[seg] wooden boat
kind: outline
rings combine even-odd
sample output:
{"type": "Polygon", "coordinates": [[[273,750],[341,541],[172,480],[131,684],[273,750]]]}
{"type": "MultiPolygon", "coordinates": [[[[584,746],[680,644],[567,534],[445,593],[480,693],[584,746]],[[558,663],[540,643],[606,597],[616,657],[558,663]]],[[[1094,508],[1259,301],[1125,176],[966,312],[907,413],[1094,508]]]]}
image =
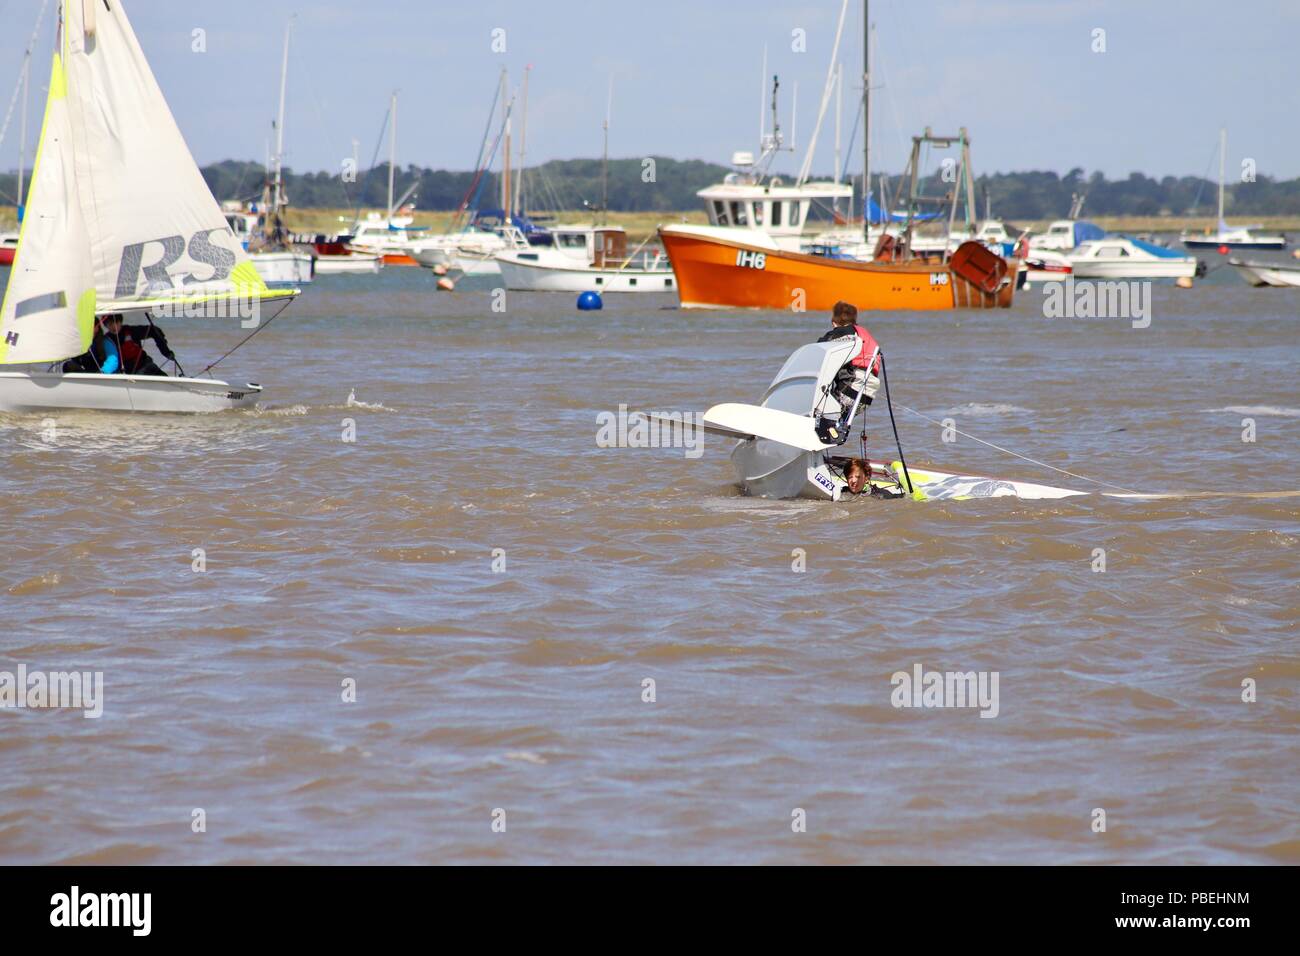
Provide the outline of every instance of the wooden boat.
{"type": "Polygon", "coordinates": [[[828,310],[839,300],[850,301],[860,309],[942,310],[956,308],[1009,308],[1014,294],[1015,263],[1009,263],[975,242],[964,243],[946,263],[939,258],[872,262],[833,258],[783,250],[757,232],[698,226],[677,225],[660,227],[659,234],[673,267],[683,308],[738,308],[828,310]]]}

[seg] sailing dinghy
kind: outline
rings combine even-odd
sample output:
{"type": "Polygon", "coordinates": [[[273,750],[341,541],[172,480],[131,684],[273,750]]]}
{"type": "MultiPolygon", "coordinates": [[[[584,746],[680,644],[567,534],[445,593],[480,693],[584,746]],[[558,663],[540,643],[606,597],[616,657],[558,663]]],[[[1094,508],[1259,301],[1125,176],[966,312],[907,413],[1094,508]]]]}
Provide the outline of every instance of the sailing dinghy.
{"type": "MultiPolygon", "coordinates": [[[[836,374],[852,355],[857,338],[843,338],[804,345],[788,358],[765,393],[760,406],[726,402],[706,410],[702,426],[707,433],[738,439],[730,455],[740,486],[749,495],[774,498],[802,498],[839,501],[848,485],[842,473],[848,458],[841,445],[822,441],[816,425],[829,408],[838,413],[839,405],[831,396],[836,374]]],[[[868,484],[884,497],[910,497],[916,501],[965,500],[974,498],[1011,497],[1034,500],[1071,497],[1090,493],[1032,483],[908,467],[900,454],[899,460],[888,462],[868,460],[868,484]]],[[[870,376],[863,394],[874,395],[881,381],[870,376]]],[[[881,369],[888,400],[887,369],[881,369]]]]}
{"type": "Polygon", "coordinates": [[[0,412],[75,408],[164,412],[211,412],[251,405],[262,390],[258,384],[234,385],[216,379],[59,372],[60,362],[90,350],[97,316],[121,312],[128,322],[152,315],[230,316],[247,328],[269,320],[260,317],[263,303],[296,295],[298,290],[269,290],[234,237],[191,156],[128,21],[121,0],[72,0],[62,3],[58,50],[53,59],[47,103],[32,181],[14,263],[0,309],[0,365],[36,367],[26,370],[0,372],[0,412]]]}

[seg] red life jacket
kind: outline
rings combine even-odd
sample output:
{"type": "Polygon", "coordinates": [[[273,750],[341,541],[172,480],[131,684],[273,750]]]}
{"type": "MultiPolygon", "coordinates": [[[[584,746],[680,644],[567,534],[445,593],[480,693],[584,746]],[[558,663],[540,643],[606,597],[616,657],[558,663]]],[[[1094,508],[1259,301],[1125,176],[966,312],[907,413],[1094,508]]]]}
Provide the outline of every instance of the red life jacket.
{"type": "Polygon", "coordinates": [[[142,346],[132,337],[130,333],[123,329],[118,337],[119,350],[123,371],[127,373],[135,372],[144,354],[142,346]]]}
{"type": "MultiPolygon", "coordinates": [[[[866,368],[872,357],[878,349],[878,344],[870,332],[862,326],[855,324],[854,330],[862,346],[860,354],[850,361],[851,366],[859,368],[866,368]]],[[[871,367],[871,373],[880,374],[880,359],[877,354],[875,360],[871,367]]]]}

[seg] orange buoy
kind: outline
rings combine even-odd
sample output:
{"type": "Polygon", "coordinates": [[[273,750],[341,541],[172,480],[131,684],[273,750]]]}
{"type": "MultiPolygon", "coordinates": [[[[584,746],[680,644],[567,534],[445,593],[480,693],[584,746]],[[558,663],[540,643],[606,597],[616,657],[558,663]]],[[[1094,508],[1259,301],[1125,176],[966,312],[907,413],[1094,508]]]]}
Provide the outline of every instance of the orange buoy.
{"type": "Polygon", "coordinates": [[[446,291],[454,291],[454,281],[444,277],[438,280],[436,285],[439,290],[446,291]]]}
{"type": "Polygon", "coordinates": [[[1217,249],[1218,254],[1223,255],[1227,255],[1230,250],[1229,246],[1225,244],[1221,244],[1217,249]]]}

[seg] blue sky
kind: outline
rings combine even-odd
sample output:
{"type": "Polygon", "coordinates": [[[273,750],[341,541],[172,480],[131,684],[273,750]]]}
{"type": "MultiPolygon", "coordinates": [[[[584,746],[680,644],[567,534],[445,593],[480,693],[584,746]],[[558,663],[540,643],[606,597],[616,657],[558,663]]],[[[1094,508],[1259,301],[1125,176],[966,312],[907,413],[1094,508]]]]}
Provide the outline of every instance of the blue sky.
{"type": "MultiPolygon", "coordinates": [[[[129,0],[126,9],[197,160],[264,159],[276,109],[283,24],[297,11],[289,83],[286,162],[297,169],[336,169],[357,138],[363,167],[372,155],[391,89],[400,89],[398,162],[443,168],[470,168],[502,65],[515,85],[531,63],[528,162],[599,155],[608,78],[615,82],[610,154],[619,157],[658,155],[726,162],[735,149],[753,149],[757,136],[762,51],[767,44],[769,71],[782,77],[782,124],[789,132],[791,92],[798,81],[798,156],[782,158],[785,172],[795,169],[813,128],[840,1],[566,0],[223,0],[219,3],[129,0]],[[206,53],[191,52],[193,29],[206,29],[206,53]],[[505,29],[506,53],[491,50],[493,29],[505,29]],[[795,29],[806,31],[806,53],[791,51],[795,29]]],[[[1229,127],[1229,173],[1249,156],[1264,174],[1300,177],[1300,55],[1300,3],[1295,0],[1092,0],[874,0],[871,17],[877,25],[876,95],[873,102],[873,167],[897,172],[904,162],[907,138],[927,124],[939,132],[969,127],[976,172],[1082,167],[1116,177],[1138,170],[1154,175],[1207,173],[1221,124],[1229,127]],[[1106,52],[1092,52],[1094,30],[1105,29],[1106,52]]],[[[0,111],[6,104],[40,0],[0,0],[0,111]]],[[[851,0],[841,53],[855,85],[861,57],[861,2],[851,0]]],[[[33,78],[37,88],[46,82],[52,31],[48,13],[33,78]]],[[[827,116],[814,169],[831,168],[833,116],[827,116]]],[[[0,148],[0,168],[17,164],[16,127],[0,148]]],[[[42,93],[32,92],[32,115],[39,117],[42,93]]]]}

